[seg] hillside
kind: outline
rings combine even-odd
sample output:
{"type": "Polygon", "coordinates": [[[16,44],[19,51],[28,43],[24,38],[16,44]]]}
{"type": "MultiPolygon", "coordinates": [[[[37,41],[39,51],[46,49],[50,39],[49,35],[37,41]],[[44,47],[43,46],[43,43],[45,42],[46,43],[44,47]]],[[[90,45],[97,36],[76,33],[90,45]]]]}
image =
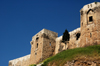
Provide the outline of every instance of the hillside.
{"type": "Polygon", "coordinates": [[[69,65],[74,66],[81,66],[79,65],[86,66],[84,65],[88,66],[92,65],[90,66],[100,66],[100,45],[93,45],[95,46],[91,46],[83,48],[77,48],[63,51],[54,56],[51,57],[45,60],[44,59],[44,64],[41,66],[71,66],[69,65]]]}

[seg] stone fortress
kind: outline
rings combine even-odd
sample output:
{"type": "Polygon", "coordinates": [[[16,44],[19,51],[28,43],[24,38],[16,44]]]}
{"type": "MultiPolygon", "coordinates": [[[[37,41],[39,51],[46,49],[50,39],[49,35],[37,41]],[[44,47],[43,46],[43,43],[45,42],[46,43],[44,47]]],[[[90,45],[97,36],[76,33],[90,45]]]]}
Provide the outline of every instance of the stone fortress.
{"type": "Polygon", "coordinates": [[[100,44],[100,2],[95,2],[88,4],[83,7],[80,11],[80,16],[81,20],[80,21],[80,25],[81,27],[74,30],[70,32],[69,31],[70,37],[69,43],[65,44],[61,42],[62,40],[62,36],[58,37],[58,34],[55,32],[45,29],[42,30],[38,33],[32,37],[32,41],[30,42],[31,44],[31,51],[30,55],[25,55],[27,56],[22,57],[12,60],[9,61],[9,66],[28,66],[32,64],[36,64],[40,62],[41,62],[47,58],[56,54],[64,50],[76,48],[80,47],[84,47],[92,45],[100,44]],[[76,36],[79,35],[78,37],[76,36]]]}

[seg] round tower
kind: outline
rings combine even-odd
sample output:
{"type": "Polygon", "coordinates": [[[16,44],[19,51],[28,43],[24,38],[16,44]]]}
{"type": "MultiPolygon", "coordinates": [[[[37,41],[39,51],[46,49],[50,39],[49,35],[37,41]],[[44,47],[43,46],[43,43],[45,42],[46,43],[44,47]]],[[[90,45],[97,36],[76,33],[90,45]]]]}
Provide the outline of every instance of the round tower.
{"type": "Polygon", "coordinates": [[[80,22],[81,28],[81,32],[80,45],[82,47],[91,45],[100,44],[100,2],[95,2],[88,4],[83,7],[80,11],[80,15],[81,21],[80,20],[81,24],[80,22]]]}

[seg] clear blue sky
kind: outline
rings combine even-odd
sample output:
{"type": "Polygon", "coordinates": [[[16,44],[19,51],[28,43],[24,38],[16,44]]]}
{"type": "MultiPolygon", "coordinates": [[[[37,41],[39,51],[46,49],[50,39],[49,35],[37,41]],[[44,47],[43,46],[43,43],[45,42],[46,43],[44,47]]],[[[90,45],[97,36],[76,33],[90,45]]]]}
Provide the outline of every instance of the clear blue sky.
{"type": "MultiPolygon", "coordinates": [[[[95,0],[62,0],[0,0],[0,66],[8,66],[8,61],[14,59],[30,54],[31,47],[30,42],[33,36],[38,32],[44,28],[54,31],[58,33],[58,36],[62,35],[65,29],[68,29],[66,30],[71,31],[79,27],[80,27],[80,9],[85,5],[89,3],[91,3],[95,1],[95,0]]],[[[96,0],[96,1],[100,1],[100,0],[96,0]]]]}

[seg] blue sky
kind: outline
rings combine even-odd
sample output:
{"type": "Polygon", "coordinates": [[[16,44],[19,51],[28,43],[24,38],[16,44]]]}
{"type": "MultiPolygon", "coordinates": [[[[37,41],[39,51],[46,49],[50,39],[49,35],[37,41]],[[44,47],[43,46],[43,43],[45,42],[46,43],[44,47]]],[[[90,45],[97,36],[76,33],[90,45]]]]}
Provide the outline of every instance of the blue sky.
{"type": "MultiPolygon", "coordinates": [[[[80,9],[85,5],[94,2],[95,0],[6,0],[0,0],[0,66],[8,66],[8,61],[14,59],[30,54],[31,47],[30,42],[33,36],[38,32],[44,28],[54,31],[58,33],[58,36],[61,36],[65,30],[66,28],[69,32],[71,31],[79,27],[80,27],[80,9]]],[[[96,0],[96,2],[100,1],[100,0],[96,0]]]]}

